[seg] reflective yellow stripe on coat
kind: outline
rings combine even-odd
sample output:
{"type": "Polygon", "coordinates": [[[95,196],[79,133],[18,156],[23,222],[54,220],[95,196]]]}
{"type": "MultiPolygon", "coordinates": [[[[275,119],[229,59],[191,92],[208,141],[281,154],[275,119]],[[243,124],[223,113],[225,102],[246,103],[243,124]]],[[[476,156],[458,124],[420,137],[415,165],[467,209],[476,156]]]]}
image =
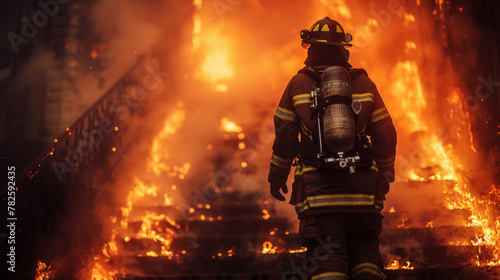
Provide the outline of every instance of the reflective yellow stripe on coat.
{"type": "Polygon", "coordinates": [[[291,165],[294,159],[295,158],[289,159],[285,159],[281,157],[280,157],[273,153],[271,157],[271,164],[283,168],[289,168],[291,165]]]}
{"type": "Polygon", "coordinates": [[[389,117],[389,114],[386,108],[384,107],[381,108],[376,110],[372,113],[371,118],[371,123],[373,124],[386,118],[389,117]]]}
{"type": "Polygon", "coordinates": [[[322,207],[337,206],[370,206],[374,205],[378,209],[383,209],[383,201],[379,200],[376,200],[374,195],[362,194],[330,194],[328,195],[324,195],[312,196],[308,197],[302,202],[296,203],[295,208],[297,213],[300,214],[312,208],[322,207]]]}
{"type": "Polygon", "coordinates": [[[297,117],[295,113],[295,112],[292,111],[281,107],[278,107],[275,113],[275,116],[281,119],[286,122],[291,123],[293,124],[297,122],[297,117]]]}
{"type": "Polygon", "coordinates": [[[304,104],[312,104],[312,101],[309,93],[305,93],[303,94],[298,94],[293,97],[293,100],[292,98],[294,109],[297,105],[304,104]]]}
{"type": "Polygon", "coordinates": [[[372,93],[362,93],[358,94],[352,94],[352,97],[353,101],[362,102],[374,102],[374,94],[372,93]]]}

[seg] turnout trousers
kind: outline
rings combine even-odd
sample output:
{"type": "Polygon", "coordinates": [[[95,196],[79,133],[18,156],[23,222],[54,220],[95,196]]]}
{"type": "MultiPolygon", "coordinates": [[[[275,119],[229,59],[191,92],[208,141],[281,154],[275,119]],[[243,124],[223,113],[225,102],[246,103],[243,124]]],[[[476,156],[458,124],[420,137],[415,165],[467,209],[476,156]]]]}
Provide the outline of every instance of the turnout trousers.
{"type": "Polygon", "coordinates": [[[387,279],[382,272],[383,266],[383,260],[379,250],[379,237],[381,233],[383,216],[378,213],[326,213],[310,215],[300,219],[300,234],[303,246],[307,247],[306,259],[309,264],[307,273],[312,280],[382,280],[387,279]]]}

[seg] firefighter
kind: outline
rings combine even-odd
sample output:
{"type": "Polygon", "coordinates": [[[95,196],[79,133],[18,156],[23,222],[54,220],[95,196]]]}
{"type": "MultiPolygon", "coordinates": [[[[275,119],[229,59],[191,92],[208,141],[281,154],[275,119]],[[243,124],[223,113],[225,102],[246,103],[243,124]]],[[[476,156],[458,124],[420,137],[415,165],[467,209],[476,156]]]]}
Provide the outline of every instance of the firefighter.
{"type": "Polygon", "coordinates": [[[290,204],[294,205],[300,222],[299,231],[302,245],[307,248],[306,259],[307,271],[295,272],[295,279],[302,279],[306,275],[314,280],[337,280],[387,279],[383,273],[383,260],[379,250],[379,236],[381,232],[383,217],[380,213],[390,184],[394,181],[394,165],[396,149],[396,132],[391,118],[375,85],[363,69],[352,67],[349,63],[349,53],[346,47],[351,47],[352,36],[344,31],[341,25],[327,16],[313,24],[311,28],[301,31],[302,44],[308,51],[305,67],[298,72],[287,85],[274,116],[275,130],[276,137],[274,141],[268,180],[272,196],[281,201],[286,200],[281,191],[286,194],[288,190],[286,183],[292,164],[295,168],[290,204]],[[319,107],[329,107],[324,102],[318,105],[315,111],[311,90],[321,82],[322,73],[331,67],[347,72],[350,80],[350,104],[343,99],[331,102],[349,104],[354,112],[349,111],[347,117],[354,117],[352,130],[355,135],[355,143],[348,152],[324,154],[318,145],[326,133],[324,123],[329,121],[319,107]]]}

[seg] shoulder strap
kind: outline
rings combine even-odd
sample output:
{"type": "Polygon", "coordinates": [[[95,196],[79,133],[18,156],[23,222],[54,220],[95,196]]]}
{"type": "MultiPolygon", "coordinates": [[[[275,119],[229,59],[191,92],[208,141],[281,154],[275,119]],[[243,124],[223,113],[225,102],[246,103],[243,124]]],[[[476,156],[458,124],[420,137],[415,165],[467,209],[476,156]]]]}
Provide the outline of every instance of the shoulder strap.
{"type": "Polygon", "coordinates": [[[351,77],[363,74],[366,75],[368,75],[365,69],[361,68],[352,68],[348,70],[350,71],[349,72],[351,76],[351,77]]]}
{"type": "MultiPolygon", "coordinates": [[[[324,70],[325,69],[320,69],[314,68],[307,66],[305,66],[305,67],[299,70],[298,73],[304,73],[308,75],[314,79],[317,83],[321,83],[321,75],[324,70]]],[[[364,74],[364,75],[368,75],[365,69],[361,68],[350,68],[348,70],[351,77],[364,74]]]]}
{"type": "Polygon", "coordinates": [[[314,79],[318,84],[321,82],[321,73],[319,69],[317,69],[307,66],[305,66],[305,67],[298,71],[298,73],[303,73],[308,75],[314,79]]]}

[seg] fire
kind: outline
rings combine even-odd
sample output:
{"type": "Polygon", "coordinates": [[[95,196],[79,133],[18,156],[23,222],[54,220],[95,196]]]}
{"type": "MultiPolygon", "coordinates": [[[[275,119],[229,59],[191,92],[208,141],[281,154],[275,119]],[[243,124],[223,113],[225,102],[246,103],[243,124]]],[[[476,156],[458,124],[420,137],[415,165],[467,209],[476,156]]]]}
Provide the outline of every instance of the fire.
{"type": "MultiPolygon", "coordinates": [[[[173,232],[170,228],[164,229],[160,227],[160,222],[164,220],[170,224],[176,225],[174,221],[170,220],[165,214],[156,215],[158,214],[146,211],[146,214],[142,218],[141,230],[137,233],[136,237],[139,239],[150,239],[156,242],[160,242],[161,246],[161,250],[160,255],[165,256],[172,258],[173,254],[170,250],[170,246],[173,240],[172,236],[173,232]]],[[[155,251],[155,255],[150,251],[146,254],[149,256],[159,256],[155,251]]]]}
{"type": "MultiPolygon", "coordinates": [[[[489,245],[497,248],[500,244],[500,239],[499,234],[500,230],[498,216],[491,220],[494,203],[487,198],[479,198],[474,195],[470,187],[470,179],[466,173],[462,173],[463,167],[456,155],[455,147],[451,144],[446,144],[436,135],[431,135],[421,140],[423,148],[427,146],[428,156],[424,165],[433,166],[440,166],[433,175],[426,178],[417,178],[422,181],[433,180],[446,180],[455,182],[452,190],[443,190],[447,197],[445,203],[446,207],[450,210],[459,209],[465,209],[470,211],[469,223],[465,226],[480,228],[482,232],[482,236],[476,236],[476,240],[471,240],[469,244],[478,245],[489,245]]],[[[472,139],[470,131],[470,123],[468,119],[468,115],[461,115],[461,122],[459,128],[464,130],[458,130],[457,138],[466,143],[468,142],[472,152],[476,150],[471,143],[472,139]],[[461,132],[466,129],[466,133],[461,132]]],[[[499,250],[494,250],[492,259],[484,262],[477,261],[476,264],[480,266],[487,265],[500,265],[500,256],[499,250]]],[[[447,100],[458,110],[463,107],[457,97],[457,93],[453,92],[447,100]]],[[[451,110],[449,114],[457,114],[455,111],[451,110]]],[[[490,186],[493,191],[495,186],[490,186]]],[[[410,179],[418,179],[413,176],[410,179]]],[[[498,196],[491,197],[498,199],[498,196]]]]}
{"type": "Polygon", "coordinates": [[[447,101],[451,106],[448,117],[451,119],[459,121],[460,122],[454,124],[459,126],[457,133],[457,137],[461,138],[464,137],[468,137],[470,149],[474,152],[478,152],[474,144],[474,137],[471,130],[471,124],[469,120],[469,115],[468,111],[464,106],[461,100],[460,96],[464,96],[460,89],[454,88],[452,94],[448,95],[447,101]]]}
{"type": "MultiPolygon", "coordinates": [[[[500,265],[500,236],[499,218],[495,214],[494,206],[498,198],[498,194],[481,197],[473,193],[470,175],[464,172],[464,166],[468,160],[475,158],[476,149],[469,119],[469,112],[463,102],[465,96],[457,87],[450,87],[449,92],[430,93],[425,95],[437,94],[442,97],[441,100],[446,102],[448,110],[441,113],[445,120],[450,120],[445,135],[443,129],[439,127],[442,123],[435,124],[430,117],[429,106],[425,100],[433,100],[424,95],[418,64],[414,61],[398,61],[392,75],[393,83],[391,89],[392,94],[399,99],[397,106],[390,106],[393,119],[397,119],[409,133],[420,133],[415,141],[419,153],[418,160],[413,161],[414,169],[409,170],[404,174],[398,174],[410,181],[444,181],[453,182],[452,189],[443,188],[442,192],[446,195],[445,205],[449,210],[462,209],[470,211],[468,222],[465,226],[479,228],[482,233],[476,236],[474,240],[467,241],[451,240],[450,243],[458,246],[469,245],[486,245],[494,247],[491,259],[480,261],[479,256],[475,262],[479,266],[500,265]],[[420,171],[429,168],[434,171],[430,174],[420,171]]],[[[416,17],[409,13],[404,13],[404,25],[408,26],[416,23],[416,17]]],[[[405,45],[405,52],[419,49],[418,43],[413,41],[407,41],[405,45]]],[[[437,1],[441,17],[443,17],[443,1],[437,1]]],[[[406,227],[407,217],[403,217],[401,223],[398,227],[406,227]]],[[[436,227],[436,223],[428,222],[426,227],[431,228],[436,227]]],[[[489,190],[494,190],[496,186],[491,186],[489,190]]],[[[474,188],[479,189],[481,185],[474,188]]]]}
{"type": "MultiPolygon", "coordinates": [[[[490,245],[496,248],[500,245],[500,224],[498,216],[494,221],[490,221],[490,213],[494,211],[491,201],[484,199],[478,199],[471,194],[466,183],[460,184],[456,183],[453,190],[448,198],[448,205],[449,209],[468,209],[472,213],[466,226],[479,228],[483,231],[481,236],[476,235],[476,240],[471,240],[470,243],[477,246],[480,245],[490,245]]],[[[496,266],[500,265],[500,253],[498,249],[494,249],[492,259],[482,262],[478,259],[475,263],[479,266],[496,266]]],[[[493,190],[496,187],[492,186],[493,190]]]]}
{"type": "Polygon", "coordinates": [[[202,44],[206,49],[207,53],[204,61],[202,65],[202,74],[212,83],[217,83],[223,80],[228,80],[234,76],[234,68],[231,62],[232,58],[231,57],[230,47],[231,45],[229,39],[224,37],[221,32],[215,31],[204,33],[207,34],[203,37],[202,44]]]}
{"type": "Polygon", "coordinates": [[[39,260],[38,259],[38,264],[37,264],[35,280],[48,280],[55,276],[55,271],[51,270],[51,266],[47,266],[47,265],[39,260]]]}
{"type": "Polygon", "coordinates": [[[264,220],[268,220],[270,217],[269,211],[267,209],[263,209],[262,211],[263,215],[262,217],[264,220]]]}
{"type": "MultiPolygon", "coordinates": [[[[163,128],[154,139],[147,164],[147,174],[136,176],[133,180],[131,189],[128,193],[124,206],[120,207],[121,217],[110,216],[111,223],[117,226],[112,231],[110,239],[102,248],[102,254],[95,257],[91,273],[91,279],[116,279],[117,270],[110,265],[111,258],[122,253],[123,249],[116,240],[122,240],[127,243],[131,241],[129,223],[131,219],[131,213],[135,210],[134,205],[155,202],[155,205],[161,205],[168,206],[174,204],[174,196],[166,191],[177,191],[177,187],[174,183],[165,189],[160,188],[156,181],[163,173],[169,178],[176,178],[182,181],[187,176],[191,167],[190,163],[171,166],[168,161],[170,157],[166,145],[168,138],[175,134],[182,125],[185,118],[185,111],[182,102],[178,102],[176,110],[165,120],[163,128]]],[[[140,240],[150,240],[159,245],[159,249],[150,249],[136,256],[161,257],[175,258],[170,248],[173,240],[173,229],[181,229],[181,225],[163,213],[159,214],[147,210],[141,218],[142,223],[134,238],[140,240]]]]}
{"type": "Polygon", "coordinates": [[[406,261],[404,265],[401,265],[400,261],[397,259],[395,259],[391,261],[388,266],[385,267],[385,269],[390,270],[397,270],[401,269],[408,270],[414,270],[414,269],[413,265],[412,267],[410,261],[406,261]]]}
{"type": "Polygon", "coordinates": [[[166,206],[172,205],[172,201],[171,197],[167,194],[165,192],[164,196],[164,200],[165,198],[163,205],[166,206]]]}
{"type": "MultiPolygon", "coordinates": [[[[181,127],[183,122],[184,122],[186,113],[185,110],[179,109],[173,113],[171,117],[165,120],[163,129],[160,133],[154,140],[151,151],[151,160],[148,165],[150,169],[155,173],[153,174],[159,175],[163,172],[169,172],[169,175],[176,176],[179,170],[178,168],[173,168],[167,165],[166,162],[170,157],[167,151],[162,143],[170,136],[176,133],[177,130],[181,127]]],[[[189,169],[189,162],[182,167],[184,168],[180,170],[180,174],[186,175],[189,169]]],[[[182,107],[182,103],[178,103],[178,107],[182,107]]]]}
{"type": "Polygon", "coordinates": [[[148,251],[147,253],[146,251],[146,256],[154,257],[158,257],[158,254],[156,252],[152,251],[148,251]]]}
{"type": "Polygon", "coordinates": [[[289,250],[289,253],[294,254],[298,253],[302,253],[307,252],[307,248],[306,247],[302,247],[302,248],[294,250],[289,250]]]}
{"type": "Polygon", "coordinates": [[[136,177],[134,180],[135,187],[128,193],[127,199],[126,206],[120,207],[122,215],[121,224],[123,229],[128,229],[128,221],[129,213],[132,211],[134,202],[143,197],[148,196],[157,197],[158,193],[157,194],[158,188],[156,185],[149,186],[136,177]]]}
{"type": "Polygon", "coordinates": [[[410,41],[409,40],[405,42],[405,52],[408,52],[412,50],[416,50],[417,48],[415,42],[411,41],[410,41]]]}
{"type": "Polygon", "coordinates": [[[227,84],[219,84],[215,85],[215,90],[219,92],[227,92],[228,90],[229,89],[227,84]]]}
{"type": "Polygon", "coordinates": [[[407,221],[408,223],[408,218],[406,214],[404,214],[404,215],[401,219],[401,224],[396,227],[400,228],[408,228],[407,221]]]}
{"type": "Polygon", "coordinates": [[[200,15],[200,11],[202,7],[202,0],[193,0],[193,4],[195,7],[195,13],[193,16],[193,22],[192,43],[192,52],[193,52],[197,51],[200,47],[201,44],[200,39],[200,34],[202,30],[202,23],[200,15]]]}
{"type": "Polygon", "coordinates": [[[406,124],[405,127],[412,128],[413,131],[425,131],[428,127],[422,117],[425,113],[426,103],[421,84],[418,67],[415,61],[403,61],[396,64],[392,73],[393,82],[391,91],[398,99],[400,110],[396,110],[390,111],[394,119],[406,124]]]}
{"type": "Polygon", "coordinates": [[[404,24],[407,25],[412,24],[410,23],[415,23],[416,19],[415,19],[414,15],[413,15],[409,13],[405,13],[404,18],[404,24]]]}
{"type": "Polygon", "coordinates": [[[277,249],[270,241],[265,241],[267,242],[264,242],[262,246],[263,246],[262,253],[263,254],[275,254],[277,249]]]}
{"type": "MultiPolygon", "coordinates": [[[[418,139],[418,145],[423,156],[415,168],[404,175],[411,181],[448,181],[455,182],[452,190],[442,189],[446,197],[445,205],[449,210],[460,209],[468,210],[471,214],[466,226],[480,228],[483,233],[468,243],[475,245],[488,245],[497,248],[500,244],[498,216],[491,221],[494,203],[488,197],[480,198],[473,194],[470,185],[470,178],[463,171],[463,165],[457,155],[457,149],[463,154],[464,149],[460,147],[470,148],[470,156],[476,150],[473,144],[473,138],[470,129],[469,115],[460,113],[465,111],[457,91],[453,90],[447,99],[451,108],[448,117],[461,120],[455,128],[456,136],[453,136],[453,141],[443,141],[441,134],[428,132],[431,125],[426,118],[426,105],[419,82],[415,81],[419,79],[417,65],[407,61],[398,64],[398,71],[402,73],[401,78],[395,82],[393,89],[399,94],[403,94],[406,96],[400,101],[401,111],[392,111],[403,119],[416,131],[425,132],[418,139]],[[419,175],[419,170],[431,167],[436,172],[426,176],[419,175]]],[[[500,265],[500,256],[499,249],[494,249],[492,258],[486,261],[477,259],[476,264],[480,266],[500,265]]],[[[398,228],[406,228],[407,217],[404,217],[398,228]]],[[[459,245],[464,242],[457,241],[451,243],[459,245]]],[[[428,223],[426,227],[434,227],[433,223],[428,223]]],[[[498,199],[497,195],[492,197],[498,199]]],[[[496,186],[491,186],[492,190],[496,186]]]]}
{"type": "Polygon", "coordinates": [[[91,272],[91,278],[89,279],[96,280],[113,280],[117,279],[115,275],[117,274],[117,270],[110,270],[107,263],[110,259],[101,260],[99,257],[95,258],[95,262],[91,272]]]}
{"type": "MultiPolygon", "coordinates": [[[[456,155],[457,148],[460,140],[469,144],[471,152],[475,151],[469,122],[468,115],[460,115],[461,122],[454,143],[446,143],[436,134],[429,133],[425,117],[426,104],[418,100],[426,100],[421,97],[421,91],[418,86],[414,91],[408,89],[404,84],[418,84],[407,80],[410,76],[404,75],[402,81],[398,81],[395,87],[400,92],[406,92],[406,97],[401,104],[403,108],[416,108],[407,111],[405,120],[411,123],[415,131],[423,131],[427,133],[420,137],[418,141],[424,156],[421,160],[418,168],[409,171],[406,175],[410,181],[450,181],[455,182],[452,190],[442,189],[446,197],[445,205],[449,210],[460,209],[465,209],[470,211],[469,223],[465,226],[480,228],[482,232],[482,236],[476,236],[476,240],[471,240],[469,244],[478,245],[489,245],[497,248],[500,244],[498,218],[491,220],[493,209],[492,203],[489,199],[476,197],[472,192],[468,175],[462,172],[463,166],[456,155]],[[435,170],[434,174],[423,176],[418,173],[419,168],[431,167],[435,170]]],[[[463,107],[454,91],[447,100],[454,109],[450,110],[450,114],[457,114],[463,107]]],[[[477,260],[476,264],[480,266],[500,265],[500,256],[499,250],[493,250],[492,260],[484,261],[477,260]]],[[[413,68],[413,64],[405,63],[400,66],[408,73],[419,73],[413,68]]],[[[407,217],[404,217],[399,227],[406,227],[407,217]]],[[[434,227],[431,221],[426,227],[434,227]]],[[[451,242],[457,245],[464,242],[451,242]]]]}
{"type": "Polygon", "coordinates": [[[242,128],[235,123],[226,118],[222,118],[224,119],[221,119],[221,129],[222,129],[227,132],[233,132],[240,133],[242,132],[242,128]]]}
{"type": "Polygon", "coordinates": [[[195,7],[195,13],[193,17],[192,46],[192,52],[201,55],[202,59],[199,76],[204,80],[210,83],[216,92],[226,92],[230,89],[225,82],[234,77],[235,69],[233,62],[232,49],[234,48],[232,38],[227,35],[228,31],[224,29],[224,25],[221,24],[217,25],[212,21],[210,25],[204,25],[202,18],[202,14],[203,4],[202,0],[194,0],[193,3],[195,7]]]}
{"type": "Polygon", "coordinates": [[[106,44],[94,44],[93,47],[92,52],[91,50],[90,56],[94,59],[95,59],[102,56],[106,54],[108,47],[106,44]]]}
{"type": "Polygon", "coordinates": [[[323,7],[322,11],[323,15],[324,13],[323,9],[327,8],[329,10],[329,14],[335,18],[343,17],[343,18],[347,19],[351,19],[351,13],[349,8],[346,4],[344,0],[320,0],[320,4],[321,3],[323,7]]]}

